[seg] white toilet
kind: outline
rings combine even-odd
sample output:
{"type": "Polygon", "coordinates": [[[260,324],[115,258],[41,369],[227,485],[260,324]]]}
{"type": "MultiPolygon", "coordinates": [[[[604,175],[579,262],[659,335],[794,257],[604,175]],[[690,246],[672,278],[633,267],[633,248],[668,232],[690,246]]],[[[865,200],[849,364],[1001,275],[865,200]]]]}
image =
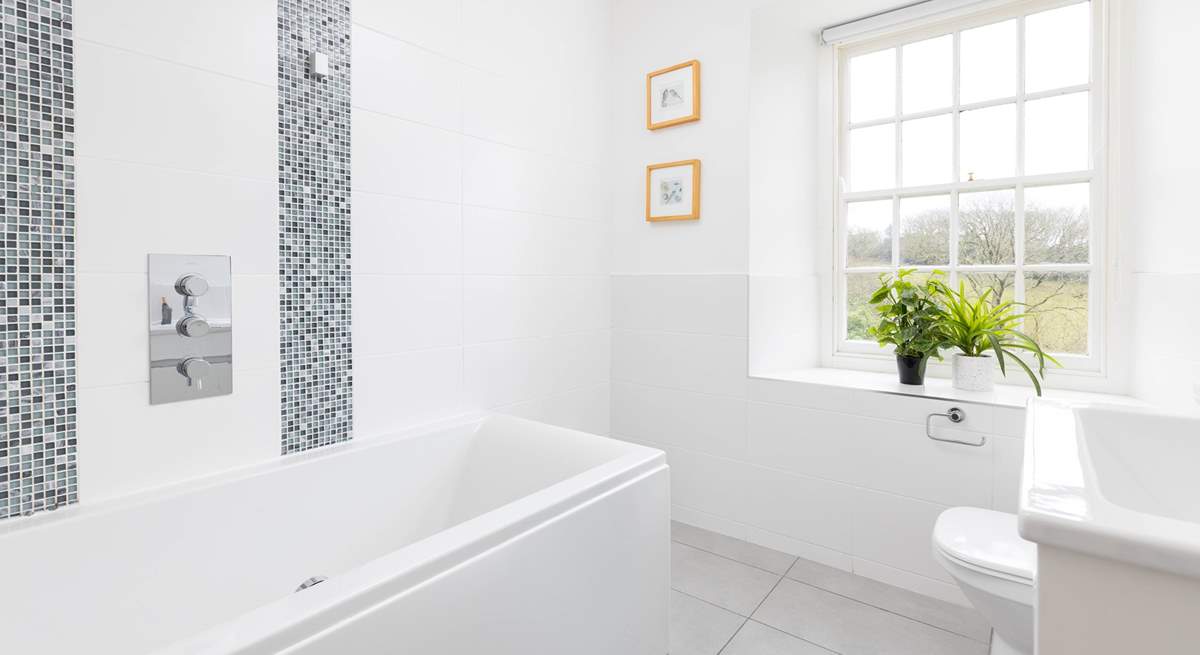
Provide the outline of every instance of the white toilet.
{"type": "Polygon", "coordinates": [[[1036,545],[1019,537],[1016,515],[978,508],[958,507],[944,511],[937,520],[932,537],[934,557],[952,575],[968,599],[993,628],[990,654],[995,655],[1033,655],[1034,619],[1033,611],[1036,545]]]}

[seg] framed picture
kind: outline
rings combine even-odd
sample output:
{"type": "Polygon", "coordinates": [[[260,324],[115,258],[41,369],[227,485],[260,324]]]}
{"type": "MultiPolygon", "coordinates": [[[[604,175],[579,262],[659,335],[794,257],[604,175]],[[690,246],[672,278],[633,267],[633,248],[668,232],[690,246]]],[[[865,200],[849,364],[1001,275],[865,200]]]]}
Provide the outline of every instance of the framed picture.
{"type": "Polygon", "coordinates": [[[653,130],[699,120],[700,116],[700,61],[692,60],[680,64],[649,73],[647,77],[647,128],[653,130]]]}
{"type": "Polygon", "coordinates": [[[700,169],[701,165],[699,160],[684,160],[647,166],[646,179],[646,220],[650,222],[699,219],[700,214],[700,169]]]}

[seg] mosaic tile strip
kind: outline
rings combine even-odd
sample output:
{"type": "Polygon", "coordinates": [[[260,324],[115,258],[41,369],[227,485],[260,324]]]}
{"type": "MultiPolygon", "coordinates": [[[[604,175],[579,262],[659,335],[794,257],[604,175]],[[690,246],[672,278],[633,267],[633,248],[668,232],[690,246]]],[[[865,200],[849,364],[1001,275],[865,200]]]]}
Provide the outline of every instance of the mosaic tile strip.
{"type": "Polygon", "coordinates": [[[0,333],[0,519],[34,512],[78,501],[76,449],[74,178],[74,111],[72,17],[72,0],[2,1],[2,29],[0,55],[4,99],[3,268],[0,278],[2,320],[0,333]]]}
{"type": "Polygon", "coordinates": [[[278,0],[279,99],[278,116],[280,233],[279,252],[281,308],[281,382],[282,454],[293,453],[351,439],[352,403],[350,185],[350,13],[349,0],[278,0]],[[308,72],[309,56],[315,49],[329,56],[329,74],[319,79],[308,72]]]}

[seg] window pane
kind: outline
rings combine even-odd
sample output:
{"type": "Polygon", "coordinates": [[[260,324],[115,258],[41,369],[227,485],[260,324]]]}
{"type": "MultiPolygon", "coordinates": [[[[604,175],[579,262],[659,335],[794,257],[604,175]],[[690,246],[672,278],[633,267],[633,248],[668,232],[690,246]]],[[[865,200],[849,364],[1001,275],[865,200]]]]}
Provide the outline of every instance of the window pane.
{"type": "MultiPolygon", "coordinates": [[[[987,302],[994,305],[1015,300],[1015,274],[1011,272],[997,272],[993,273],[977,273],[963,274],[959,277],[964,283],[967,296],[973,300],[980,298],[984,293],[988,293],[987,302]]],[[[1013,312],[1020,312],[1020,308],[1016,307],[1013,312]]]]}
{"type": "Polygon", "coordinates": [[[1025,332],[1038,341],[1044,350],[1053,353],[1088,354],[1088,274],[1073,272],[1031,272],[1025,274],[1026,313],[1031,314],[1025,320],[1025,332]]]}
{"type": "Polygon", "coordinates": [[[892,200],[872,201],[847,203],[847,266],[852,267],[877,266],[892,266],[892,225],[893,219],[892,200]]]}
{"type": "Polygon", "coordinates": [[[900,199],[900,210],[901,231],[900,238],[900,260],[903,265],[947,265],[949,260],[949,237],[950,195],[940,195],[900,199]]]}
{"type": "Polygon", "coordinates": [[[902,156],[903,160],[902,179],[904,186],[916,186],[952,182],[952,117],[948,114],[902,122],[902,156]]]}
{"type": "Polygon", "coordinates": [[[1090,19],[1090,2],[1076,4],[1027,16],[1025,25],[1026,65],[1026,91],[1030,93],[1086,83],[1089,81],[1090,19]]]}
{"type": "Polygon", "coordinates": [[[895,114],[895,83],[896,73],[894,48],[851,58],[849,64],[850,88],[850,122],[857,122],[892,116],[895,114]]]}
{"type": "Polygon", "coordinates": [[[984,265],[1013,264],[1015,259],[1014,242],[1014,190],[1001,190],[997,191],[965,193],[959,194],[959,263],[965,265],[984,265]]]}
{"type": "Polygon", "coordinates": [[[1089,169],[1089,94],[1085,92],[1053,97],[1026,103],[1025,148],[1025,174],[1037,174],[1082,170],[1089,169]]]}
{"type": "Polygon", "coordinates": [[[1032,264],[1063,263],[1085,263],[1089,262],[1090,202],[1090,184],[1077,184],[1027,188],[1024,193],[1025,217],[1025,262],[1032,264]]]}
{"type": "Polygon", "coordinates": [[[960,120],[960,182],[1008,177],[1015,175],[1016,148],[1016,124],[1014,103],[984,109],[962,112],[960,120]]]}
{"type": "Polygon", "coordinates": [[[948,106],[952,104],[953,35],[943,36],[905,45],[902,50],[902,109],[904,113],[914,113],[948,106]]]}
{"type": "Polygon", "coordinates": [[[873,127],[850,130],[850,186],[855,191],[895,187],[895,124],[888,124],[873,127]]]}
{"type": "Polygon", "coordinates": [[[960,32],[960,103],[966,104],[1016,95],[1016,20],[1010,20],[960,32]]]}
{"type": "Polygon", "coordinates": [[[854,340],[872,340],[867,331],[869,327],[877,324],[879,315],[877,311],[867,302],[880,283],[879,274],[871,273],[865,274],[847,274],[846,279],[846,299],[847,339],[854,340]]]}

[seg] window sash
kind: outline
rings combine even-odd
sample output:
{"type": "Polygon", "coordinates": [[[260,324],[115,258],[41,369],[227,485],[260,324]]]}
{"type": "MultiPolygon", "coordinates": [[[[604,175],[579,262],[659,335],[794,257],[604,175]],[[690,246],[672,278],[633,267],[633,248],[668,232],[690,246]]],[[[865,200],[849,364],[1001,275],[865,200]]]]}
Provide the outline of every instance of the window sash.
{"type": "Polygon", "coordinates": [[[1050,272],[1079,272],[1088,274],[1088,354],[1055,354],[1068,371],[1102,374],[1105,359],[1107,278],[1105,243],[1106,212],[1103,155],[1105,104],[1102,48],[1103,0],[1091,0],[1090,82],[1026,94],[1026,61],[1025,24],[1028,15],[1079,3],[1075,0],[1036,0],[1013,3],[1000,9],[904,31],[867,42],[837,49],[837,127],[835,211],[834,356],[881,356],[880,348],[872,342],[847,339],[847,274],[895,272],[898,268],[947,271],[948,282],[956,287],[960,274],[1013,273],[1015,298],[1025,299],[1025,273],[1050,272]],[[1075,183],[1090,183],[1088,263],[1060,264],[1025,264],[1025,192],[1026,188],[1075,183]],[[1047,174],[1025,175],[1025,103],[1065,95],[1073,93],[1089,93],[1088,169],[1047,174]],[[961,31],[1016,18],[1016,89],[1013,95],[967,104],[960,103],[961,31]],[[1014,189],[1014,263],[1010,265],[959,265],[959,193],[1014,189]],[[961,112],[1010,104],[1016,105],[1016,174],[1010,177],[966,182],[960,179],[961,112]],[[903,45],[948,34],[953,34],[952,104],[927,111],[903,113],[903,45]],[[942,266],[921,266],[900,264],[900,199],[928,195],[950,195],[949,263],[942,266]],[[903,187],[903,121],[944,115],[952,116],[952,183],[903,187]],[[892,48],[896,50],[894,79],[896,100],[892,116],[853,123],[849,121],[848,61],[854,57],[892,48]],[[898,185],[894,188],[847,191],[849,130],[889,124],[895,126],[894,166],[898,185]],[[853,201],[892,200],[892,266],[850,267],[847,260],[847,206],[853,201]]]}

